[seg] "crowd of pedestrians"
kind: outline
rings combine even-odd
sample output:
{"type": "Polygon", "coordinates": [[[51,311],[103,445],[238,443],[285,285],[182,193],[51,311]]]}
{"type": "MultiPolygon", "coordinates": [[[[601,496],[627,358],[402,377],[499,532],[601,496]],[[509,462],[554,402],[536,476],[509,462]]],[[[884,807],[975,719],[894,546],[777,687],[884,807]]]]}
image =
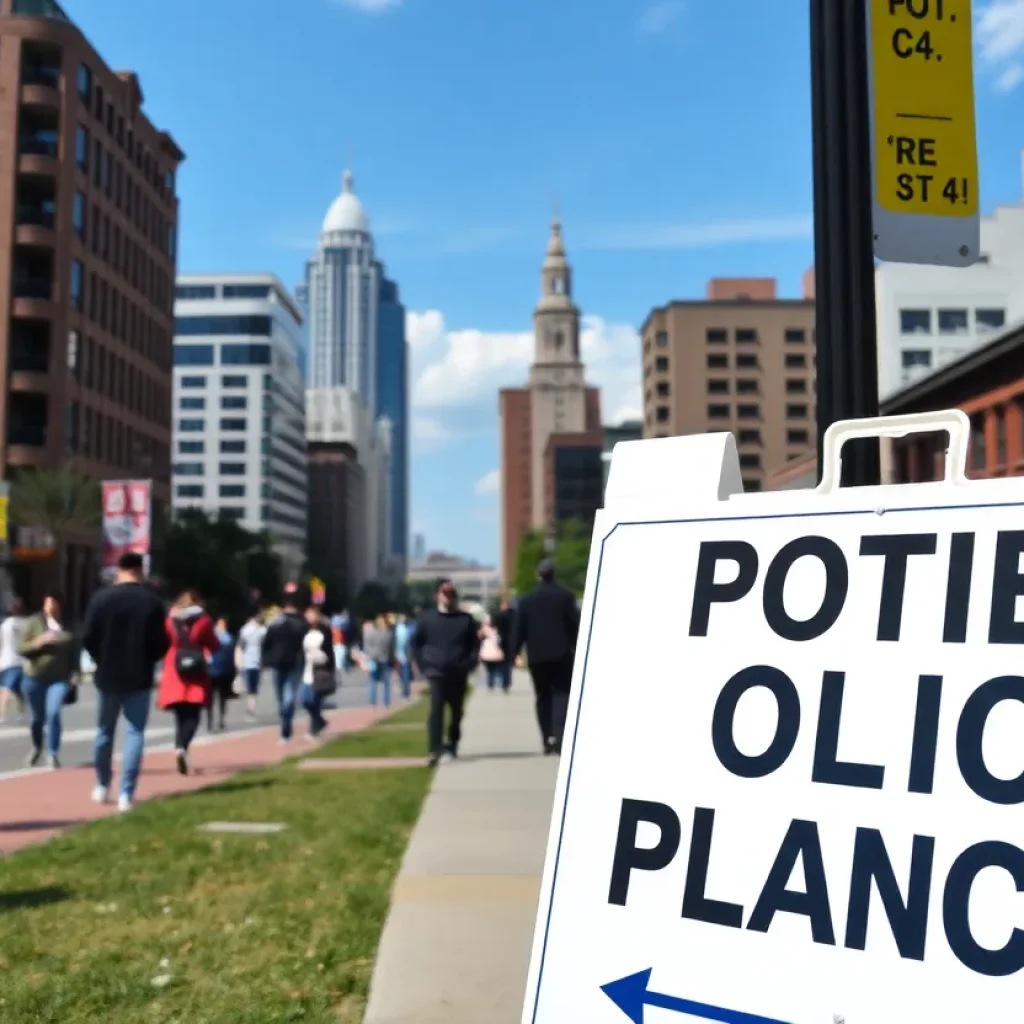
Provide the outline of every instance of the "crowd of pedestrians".
{"type": "Polygon", "coordinates": [[[205,714],[210,732],[225,731],[229,701],[244,696],[247,719],[254,720],[263,672],[269,673],[277,705],[281,744],[291,742],[297,708],[308,716],[308,738],[318,740],[328,727],[323,704],[337,690],[339,676],[354,663],[367,673],[369,705],[391,706],[393,681],[407,700],[417,671],[429,687],[428,760],[434,766],[446,755],[458,757],[464,704],[471,675],[482,664],[489,691],[509,693],[513,667],[526,656],[535,692],[537,721],[545,754],[561,752],[579,619],[575,597],[556,583],[553,564],[544,561],[538,569],[538,587],[513,606],[507,601],[481,624],[461,606],[452,580],[440,580],[433,605],[413,619],[401,614],[380,615],[363,623],[360,631],[346,610],[327,618],[297,583],[287,584],[280,609],[253,609],[236,635],[226,617],[213,618],[199,594],[185,589],[169,607],[144,578],[142,556],[128,552],[120,558],[114,583],[92,597],[79,635],[65,626],[59,594],[47,594],[37,614],[28,614],[24,602],[16,597],[0,629],[0,722],[14,701],[19,716],[28,713],[31,745],[26,764],[59,769],[62,709],[78,699],[78,682],[86,663],[97,693],[94,801],[106,804],[111,794],[115,737],[119,721],[125,720],[118,808],[131,810],[138,782],[154,688],[158,708],[173,715],[177,770],[188,775],[190,751],[205,714]]]}

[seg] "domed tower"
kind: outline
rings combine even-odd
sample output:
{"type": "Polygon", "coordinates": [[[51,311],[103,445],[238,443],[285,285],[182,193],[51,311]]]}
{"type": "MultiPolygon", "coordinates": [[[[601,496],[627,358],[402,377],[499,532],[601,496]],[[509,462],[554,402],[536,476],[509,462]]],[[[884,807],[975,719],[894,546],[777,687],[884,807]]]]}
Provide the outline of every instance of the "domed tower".
{"type": "Polygon", "coordinates": [[[572,269],[567,259],[559,214],[555,208],[546,255],[541,271],[541,296],[534,313],[534,356],[529,375],[531,419],[533,523],[545,522],[545,451],[552,434],[580,433],[587,429],[586,404],[586,387],[580,349],[580,313],[572,298],[572,269]]]}

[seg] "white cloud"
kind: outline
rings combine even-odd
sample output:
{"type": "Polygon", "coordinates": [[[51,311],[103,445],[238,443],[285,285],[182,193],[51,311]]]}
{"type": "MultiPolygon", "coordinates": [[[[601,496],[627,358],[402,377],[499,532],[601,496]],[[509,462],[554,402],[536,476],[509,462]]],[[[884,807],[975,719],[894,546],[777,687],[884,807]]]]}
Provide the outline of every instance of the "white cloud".
{"type": "MultiPolygon", "coordinates": [[[[415,441],[416,422],[429,421],[432,425],[432,446],[436,448],[455,438],[498,428],[498,391],[504,387],[519,387],[525,385],[534,347],[533,331],[511,332],[489,332],[473,329],[449,331],[440,312],[407,313],[407,334],[411,347],[415,441]]],[[[603,417],[607,423],[637,417],[641,404],[639,333],[630,325],[609,323],[598,316],[583,317],[581,336],[581,353],[588,383],[601,388],[603,417]]]]}
{"type": "Polygon", "coordinates": [[[474,494],[479,497],[488,497],[498,495],[500,488],[500,473],[498,469],[493,469],[478,479],[474,488],[474,494]]]}
{"type": "Polygon", "coordinates": [[[382,12],[391,8],[399,6],[402,0],[333,0],[334,3],[355,9],[364,13],[374,14],[382,12]]]}
{"type": "Polygon", "coordinates": [[[435,417],[415,414],[412,418],[411,431],[413,454],[419,454],[434,451],[455,440],[459,435],[435,417]]]}
{"type": "Polygon", "coordinates": [[[616,250],[683,250],[707,248],[714,246],[772,241],[803,240],[813,237],[813,215],[793,217],[731,219],[701,223],[663,223],[616,226],[597,231],[582,240],[582,248],[616,250]]]}
{"type": "Polygon", "coordinates": [[[637,32],[642,35],[655,35],[664,32],[675,23],[685,8],[684,0],[665,0],[647,6],[641,15],[637,23],[637,32]]]}
{"type": "Polygon", "coordinates": [[[982,68],[993,76],[993,90],[1004,94],[1013,91],[1024,79],[1024,0],[994,0],[979,10],[976,27],[976,41],[979,60],[982,68]]]}

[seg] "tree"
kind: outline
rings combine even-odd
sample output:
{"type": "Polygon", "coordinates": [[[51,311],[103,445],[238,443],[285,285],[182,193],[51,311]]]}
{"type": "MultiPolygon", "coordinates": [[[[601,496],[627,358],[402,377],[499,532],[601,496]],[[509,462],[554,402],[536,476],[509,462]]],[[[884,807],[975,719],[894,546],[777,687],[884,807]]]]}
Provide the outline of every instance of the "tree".
{"type": "Polygon", "coordinates": [[[536,529],[528,529],[522,536],[517,547],[513,578],[513,587],[517,595],[527,594],[537,585],[537,569],[546,556],[545,539],[543,532],[536,529]]]}
{"type": "Polygon", "coordinates": [[[10,519],[17,526],[42,528],[52,535],[59,555],[62,548],[72,534],[95,528],[102,521],[102,501],[100,483],[81,473],[75,464],[69,460],[56,470],[21,468],[13,479],[10,498],[10,519]]]}
{"type": "Polygon", "coordinates": [[[591,544],[591,531],[581,519],[573,518],[560,523],[558,527],[554,558],[559,582],[578,597],[582,597],[584,591],[591,544]]]}

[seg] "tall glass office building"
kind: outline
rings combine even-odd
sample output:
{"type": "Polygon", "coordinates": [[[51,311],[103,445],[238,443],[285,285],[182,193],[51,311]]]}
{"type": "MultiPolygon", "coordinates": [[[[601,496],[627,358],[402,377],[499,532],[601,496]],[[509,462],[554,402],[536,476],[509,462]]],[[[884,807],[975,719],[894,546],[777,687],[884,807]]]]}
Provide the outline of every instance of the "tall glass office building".
{"type": "Polygon", "coordinates": [[[403,569],[407,567],[409,535],[408,512],[409,469],[408,462],[408,368],[405,320],[406,311],[399,298],[398,286],[386,277],[381,266],[377,332],[378,340],[376,377],[377,386],[376,405],[379,416],[387,417],[392,423],[390,468],[391,480],[389,511],[392,554],[401,561],[403,569]]]}

